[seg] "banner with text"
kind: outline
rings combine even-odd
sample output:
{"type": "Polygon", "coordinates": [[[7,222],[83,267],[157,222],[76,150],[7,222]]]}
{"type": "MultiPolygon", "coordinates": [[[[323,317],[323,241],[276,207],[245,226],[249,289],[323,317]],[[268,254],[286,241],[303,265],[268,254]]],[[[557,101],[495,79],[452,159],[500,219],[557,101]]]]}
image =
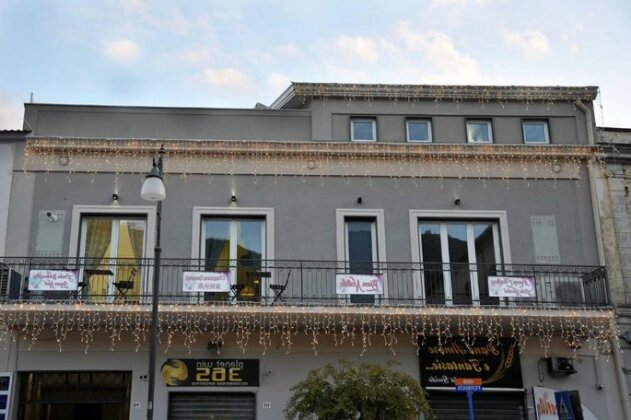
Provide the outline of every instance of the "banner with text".
{"type": "Polygon", "coordinates": [[[381,295],[383,294],[383,275],[381,274],[366,275],[354,274],[336,274],[336,286],[337,294],[341,295],[350,294],[381,295]]]}
{"type": "Polygon", "coordinates": [[[167,386],[215,386],[238,387],[254,387],[259,386],[259,359],[168,359],[161,367],[162,378],[167,386]]]}
{"type": "Polygon", "coordinates": [[[30,270],[29,276],[28,289],[30,291],[76,291],[78,288],[78,272],[71,270],[30,270]]]}
{"type": "Polygon", "coordinates": [[[535,298],[536,296],[535,277],[518,277],[496,276],[489,276],[488,279],[489,295],[495,297],[535,298]]]}
{"type": "Polygon", "coordinates": [[[477,338],[467,346],[462,338],[453,337],[439,344],[437,337],[419,338],[420,350],[419,354],[421,385],[425,387],[455,387],[455,378],[481,378],[481,384],[485,389],[492,388],[510,388],[523,389],[518,347],[513,344],[513,340],[509,338],[490,343],[486,338],[477,338]]]}
{"type": "Polygon", "coordinates": [[[183,281],[182,286],[184,292],[229,292],[231,283],[231,272],[192,272],[188,271],[183,273],[183,281]]]}

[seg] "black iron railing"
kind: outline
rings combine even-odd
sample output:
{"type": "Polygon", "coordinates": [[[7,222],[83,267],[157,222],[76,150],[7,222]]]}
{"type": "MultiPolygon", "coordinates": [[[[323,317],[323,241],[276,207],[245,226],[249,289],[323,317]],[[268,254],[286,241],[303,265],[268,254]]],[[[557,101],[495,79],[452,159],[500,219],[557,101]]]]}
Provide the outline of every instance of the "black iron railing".
{"type": "MultiPolygon", "coordinates": [[[[216,261],[162,258],[160,296],[162,303],[204,304],[211,302],[257,302],[263,305],[296,304],[362,304],[439,305],[512,305],[607,306],[609,302],[606,269],[596,266],[568,266],[521,264],[407,263],[350,263],[346,261],[265,260],[216,261]],[[192,292],[183,290],[184,272],[224,272],[232,285],[228,292],[192,292]],[[339,275],[351,273],[372,276],[382,283],[383,295],[338,294],[337,285],[339,275]],[[492,297],[489,288],[489,277],[508,277],[499,281],[519,283],[519,279],[526,283],[521,297],[492,297]]],[[[151,294],[151,280],[154,272],[153,259],[25,258],[0,258],[0,300],[5,301],[36,301],[77,300],[92,302],[149,303],[151,294]],[[47,291],[28,286],[34,270],[59,270],[72,272],[77,282],[76,289],[69,291],[47,291]]]]}

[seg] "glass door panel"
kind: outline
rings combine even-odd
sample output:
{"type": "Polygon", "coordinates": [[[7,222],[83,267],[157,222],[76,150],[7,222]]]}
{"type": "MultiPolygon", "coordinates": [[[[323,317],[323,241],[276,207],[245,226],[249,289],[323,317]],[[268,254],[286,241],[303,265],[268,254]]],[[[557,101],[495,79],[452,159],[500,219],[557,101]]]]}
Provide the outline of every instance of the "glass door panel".
{"type": "Polygon", "coordinates": [[[244,285],[240,292],[240,297],[244,300],[259,301],[261,294],[261,279],[258,274],[261,270],[263,247],[263,236],[264,222],[261,220],[236,220],[237,232],[237,285],[244,285]]]}
{"type": "MultiPolygon", "coordinates": [[[[211,220],[205,220],[203,223],[204,234],[203,238],[204,256],[204,271],[215,272],[227,272],[231,270],[230,261],[230,235],[231,221],[228,219],[215,219],[211,220]]],[[[204,293],[204,300],[226,300],[228,297],[228,293],[214,292],[204,293]]]]}
{"type": "Polygon", "coordinates": [[[86,234],[84,242],[85,249],[84,256],[86,258],[83,276],[83,281],[87,287],[88,294],[93,297],[99,297],[103,300],[110,292],[110,258],[112,258],[112,251],[113,219],[109,218],[99,218],[93,217],[84,219],[84,230],[86,234]]]}
{"type": "MultiPolygon", "coordinates": [[[[373,274],[373,267],[376,260],[376,247],[375,220],[346,220],[347,254],[349,273],[354,274],[373,274]]],[[[374,295],[350,295],[350,299],[351,303],[374,303],[375,299],[374,295]]]]}
{"type": "Polygon", "coordinates": [[[469,264],[466,223],[448,223],[447,228],[449,257],[449,261],[451,268],[451,276],[452,298],[454,304],[472,304],[471,287],[471,281],[469,273],[469,264]]]}
{"type": "Polygon", "coordinates": [[[490,223],[474,223],[473,226],[478,284],[479,290],[479,297],[481,305],[497,305],[499,301],[498,297],[489,297],[488,280],[488,275],[492,276],[496,274],[496,246],[494,238],[494,224],[490,223]]]}
{"type": "Polygon", "coordinates": [[[146,220],[119,220],[118,227],[118,242],[116,252],[116,258],[118,258],[118,263],[113,266],[116,289],[117,292],[122,293],[129,297],[133,296],[137,297],[142,294],[141,289],[142,260],[144,257],[146,225],[146,220]]]}
{"type": "Polygon", "coordinates": [[[422,277],[424,288],[424,294],[425,302],[429,304],[445,304],[445,298],[443,262],[440,227],[439,223],[421,223],[418,228],[419,232],[421,255],[421,261],[423,262],[422,277]]]}

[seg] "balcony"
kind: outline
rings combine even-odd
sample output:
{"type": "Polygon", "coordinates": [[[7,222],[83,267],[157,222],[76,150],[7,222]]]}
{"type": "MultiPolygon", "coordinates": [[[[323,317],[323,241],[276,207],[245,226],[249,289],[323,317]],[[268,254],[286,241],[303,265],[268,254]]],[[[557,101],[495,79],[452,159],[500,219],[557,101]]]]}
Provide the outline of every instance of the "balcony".
{"type": "MultiPolygon", "coordinates": [[[[162,260],[160,271],[160,300],[162,304],[207,306],[221,304],[227,307],[246,304],[250,307],[311,307],[315,306],[354,307],[427,307],[464,308],[468,307],[491,308],[537,308],[548,309],[571,308],[595,309],[609,306],[606,268],[595,266],[568,266],[521,264],[405,263],[387,263],[332,261],[259,260],[215,261],[167,258],[162,260]],[[231,285],[228,292],[184,291],[183,279],[191,274],[210,271],[224,273],[226,281],[231,285]],[[349,273],[378,277],[383,294],[340,294],[337,288],[340,275],[349,273]],[[527,297],[490,297],[488,277],[531,279],[532,293],[527,297]]],[[[44,258],[21,257],[17,258],[0,258],[0,303],[52,303],[112,304],[147,306],[151,300],[151,281],[155,271],[153,259],[118,259],[44,258]],[[73,273],[73,279],[77,282],[76,289],[65,291],[29,290],[29,278],[35,270],[57,270],[73,273]]]]}

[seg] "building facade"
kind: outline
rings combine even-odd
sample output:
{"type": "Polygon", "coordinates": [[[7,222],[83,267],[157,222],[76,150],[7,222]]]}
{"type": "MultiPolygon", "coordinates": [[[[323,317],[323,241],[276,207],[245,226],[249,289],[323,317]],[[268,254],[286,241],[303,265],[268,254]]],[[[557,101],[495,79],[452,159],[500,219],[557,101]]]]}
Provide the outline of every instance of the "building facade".
{"type": "Polygon", "coordinates": [[[586,414],[602,420],[629,418],[628,396],[617,341],[618,334],[606,270],[594,179],[601,169],[595,147],[592,103],[597,91],[595,87],[521,87],[293,84],[267,109],[204,109],[26,104],[25,119],[32,130],[23,146],[16,147],[3,270],[5,297],[0,308],[4,371],[11,380],[6,402],[11,419],[84,418],[140,419],[146,417],[148,342],[153,276],[160,273],[160,327],[155,412],[157,419],[190,419],[196,411],[237,418],[281,419],[292,387],[311,369],[341,360],[396,361],[426,388],[438,419],[466,415],[466,397],[454,393],[454,378],[481,378],[484,390],[473,398],[479,418],[529,418],[554,401],[554,390],[577,390],[586,414]],[[139,193],[153,156],[163,145],[167,198],[162,202],[161,224],[154,204],[142,200],[139,193]],[[153,258],[158,223],[163,259],[158,267],[153,258]]]}

